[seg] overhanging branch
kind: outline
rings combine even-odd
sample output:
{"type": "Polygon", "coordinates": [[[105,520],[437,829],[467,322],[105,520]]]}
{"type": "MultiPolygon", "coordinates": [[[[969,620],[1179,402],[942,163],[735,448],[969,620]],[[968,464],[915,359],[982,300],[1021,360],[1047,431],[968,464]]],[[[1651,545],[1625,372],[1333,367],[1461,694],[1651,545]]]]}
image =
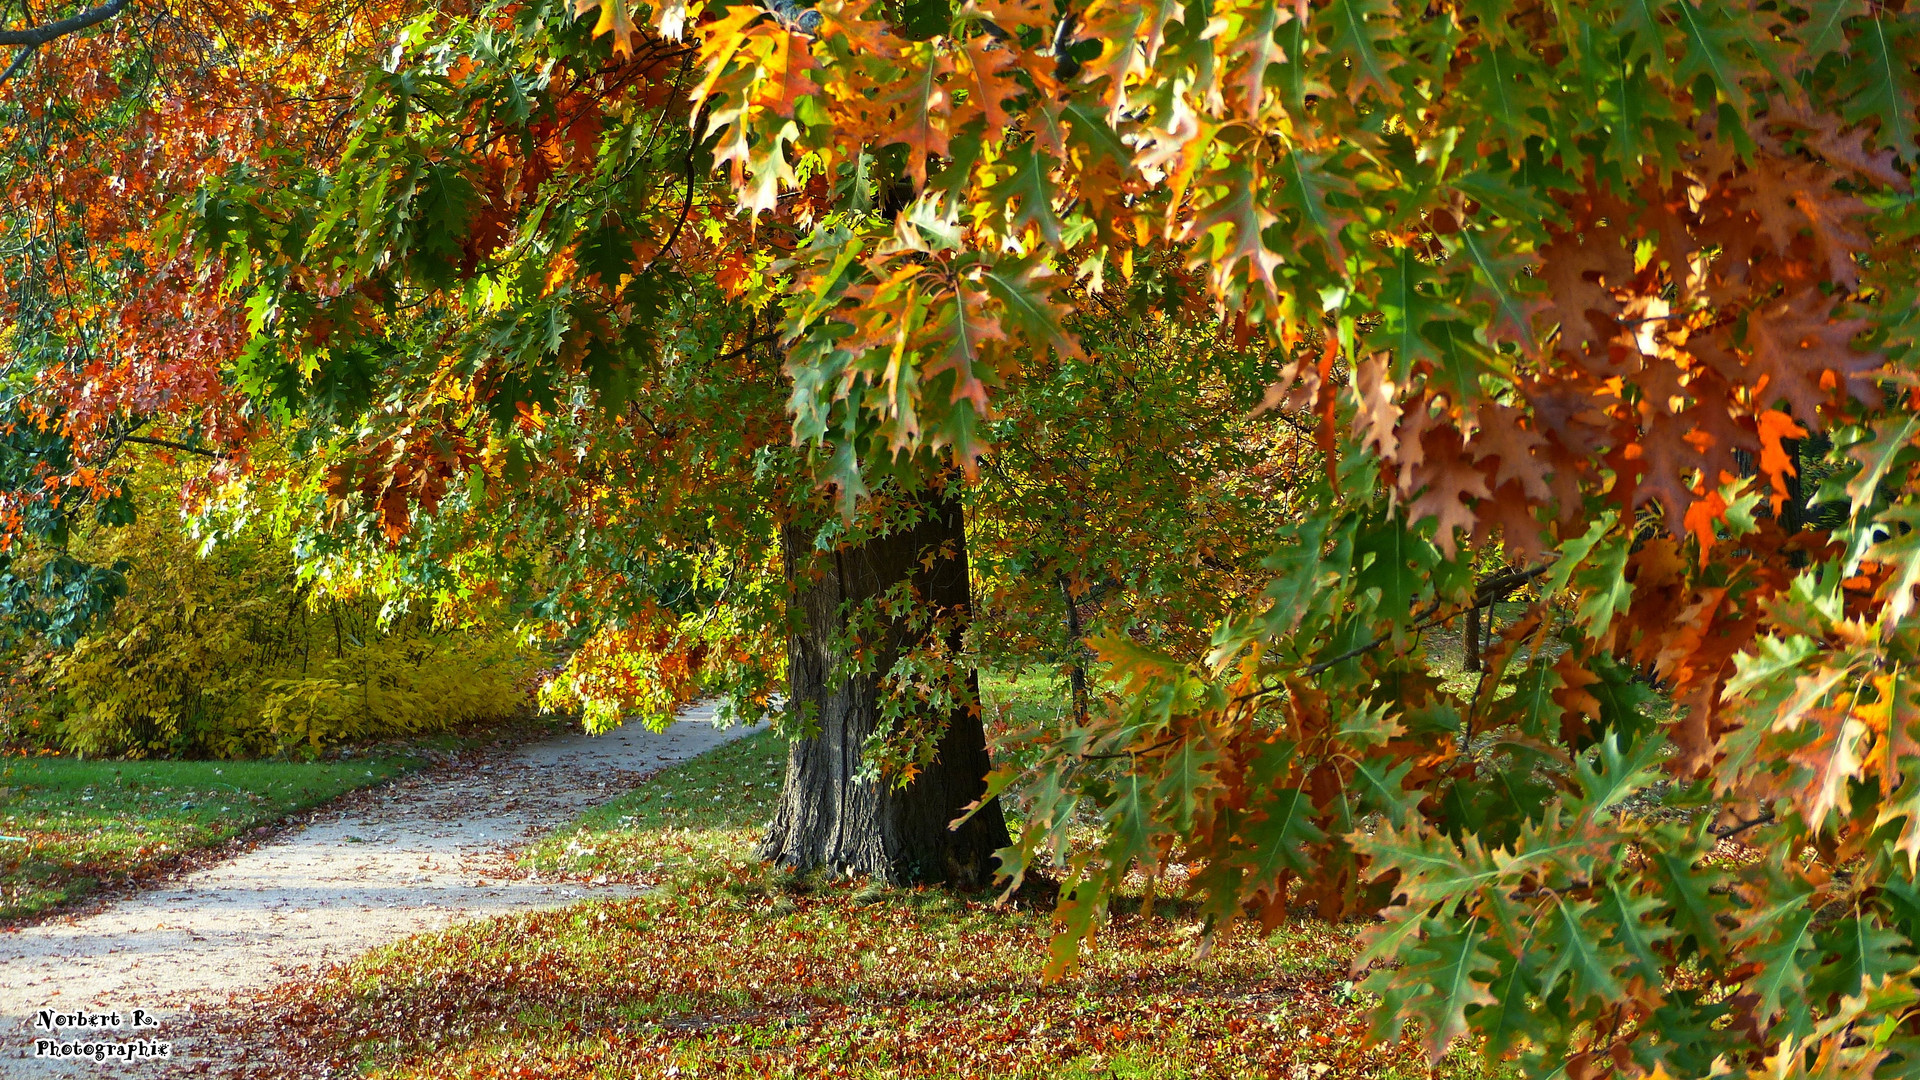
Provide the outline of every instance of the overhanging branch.
{"type": "Polygon", "coordinates": [[[22,30],[0,30],[0,46],[35,48],[59,38],[98,24],[112,18],[127,6],[130,0],[109,0],[109,2],[87,10],[65,19],[22,30]]]}

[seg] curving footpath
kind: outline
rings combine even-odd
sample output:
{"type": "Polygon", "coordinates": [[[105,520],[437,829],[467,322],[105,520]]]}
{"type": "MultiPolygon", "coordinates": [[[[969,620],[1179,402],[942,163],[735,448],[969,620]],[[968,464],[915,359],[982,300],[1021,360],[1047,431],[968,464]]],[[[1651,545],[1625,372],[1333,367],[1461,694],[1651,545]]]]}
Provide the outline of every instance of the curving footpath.
{"type": "Polygon", "coordinates": [[[133,895],[106,908],[0,934],[0,1077],[156,1075],[192,1069],[192,1047],[175,1042],[169,1063],[50,1061],[33,1057],[39,1010],[118,1013],[127,1025],[136,1007],[157,1019],[158,1027],[62,1034],[90,1041],[166,1040],[183,1013],[220,1004],[233,992],[262,988],[303,967],[344,961],[373,946],[458,921],[565,904],[589,895],[629,894],[632,887],[538,880],[513,868],[514,849],[588,807],[627,791],[649,774],[760,728],[714,729],[709,705],[691,707],[663,734],[632,725],[598,737],[575,733],[492,755],[476,755],[346,797],[302,826],[232,860],[133,895]]]}

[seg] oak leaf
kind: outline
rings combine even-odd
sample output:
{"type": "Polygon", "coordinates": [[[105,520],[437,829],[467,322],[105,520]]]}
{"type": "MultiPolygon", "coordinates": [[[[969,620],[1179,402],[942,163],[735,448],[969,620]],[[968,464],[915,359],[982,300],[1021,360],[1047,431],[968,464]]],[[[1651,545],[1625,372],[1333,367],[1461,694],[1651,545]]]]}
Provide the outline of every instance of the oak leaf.
{"type": "Polygon", "coordinates": [[[1265,91],[1265,80],[1269,66],[1285,62],[1287,56],[1274,36],[1280,27],[1292,19],[1293,13],[1275,0],[1243,0],[1215,6],[1212,20],[1204,32],[1204,38],[1222,38],[1221,50],[1241,66],[1232,83],[1247,116],[1260,114],[1265,91]]]}
{"type": "Polygon", "coordinates": [[[1787,479],[1796,475],[1793,459],[1783,445],[1783,440],[1805,438],[1809,432],[1784,413],[1770,409],[1762,412],[1758,418],[1758,431],[1761,447],[1758,465],[1762,474],[1767,477],[1773,489],[1772,503],[1774,514],[1778,516],[1788,495],[1787,479]]]}
{"type": "Polygon", "coordinates": [[[1867,319],[1830,319],[1831,299],[1811,287],[1751,315],[1748,324],[1747,344],[1752,358],[1751,370],[1763,378],[1754,397],[1759,405],[1787,400],[1794,415],[1812,423],[1831,396],[1830,383],[1858,400],[1870,400],[1871,393],[1865,376],[1882,362],[1878,354],[1855,351],[1850,342],[1871,326],[1867,319]]]}
{"type": "Polygon", "coordinates": [[[1544,436],[1523,423],[1524,416],[1512,406],[1491,402],[1482,402],[1476,414],[1476,426],[1468,445],[1476,464],[1499,461],[1490,481],[1497,487],[1511,481],[1519,484],[1529,500],[1544,501],[1551,495],[1543,463],[1534,455],[1547,442],[1544,436]]]}
{"type": "Polygon", "coordinates": [[[1389,359],[1385,354],[1375,353],[1356,365],[1354,383],[1358,403],[1352,431],[1362,447],[1373,446],[1384,461],[1393,461],[1399,446],[1395,430],[1402,414],[1397,399],[1398,389],[1390,377],[1389,359]]]}
{"type": "MultiPolygon", "coordinates": [[[[613,51],[618,55],[629,55],[633,52],[632,40],[639,29],[630,7],[632,0],[575,0],[575,14],[583,16],[597,7],[601,13],[592,31],[592,36],[597,37],[610,32],[614,35],[613,51]]],[[[682,5],[682,21],[684,21],[684,5],[682,5]]]]}
{"type": "Polygon", "coordinates": [[[1546,283],[1552,302],[1549,312],[1558,323],[1563,346],[1574,349],[1589,342],[1602,341],[1612,335],[1611,320],[1621,307],[1614,294],[1633,274],[1633,254],[1617,229],[1597,227],[1584,233],[1576,230],[1554,231],[1550,242],[1539,249],[1541,277],[1546,283]]]}
{"type": "Polygon", "coordinates": [[[1416,523],[1430,517],[1436,519],[1435,543],[1449,559],[1453,556],[1457,546],[1455,530],[1463,530],[1471,537],[1475,527],[1475,500],[1488,498],[1491,494],[1484,475],[1458,448],[1436,456],[1429,447],[1417,475],[1425,490],[1408,506],[1409,523],[1416,523]]]}
{"type": "Polygon", "coordinates": [[[1316,26],[1322,18],[1333,28],[1328,50],[1335,67],[1347,67],[1347,96],[1356,102],[1368,86],[1373,87],[1383,100],[1394,104],[1400,100],[1400,90],[1389,72],[1405,63],[1404,58],[1388,45],[1398,10],[1390,0],[1333,0],[1315,11],[1316,26]]]}
{"type": "Polygon", "coordinates": [[[1226,291],[1236,270],[1245,263],[1247,276],[1273,299],[1279,298],[1272,274],[1286,261],[1282,255],[1267,246],[1262,233],[1278,220],[1260,196],[1262,185],[1257,168],[1248,160],[1240,160],[1198,181],[1198,186],[1210,192],[1211,200],[1203,204],[1185,231],[1189,239],[1205,239],[1205,265],[1217,288],[1226,291]]]}

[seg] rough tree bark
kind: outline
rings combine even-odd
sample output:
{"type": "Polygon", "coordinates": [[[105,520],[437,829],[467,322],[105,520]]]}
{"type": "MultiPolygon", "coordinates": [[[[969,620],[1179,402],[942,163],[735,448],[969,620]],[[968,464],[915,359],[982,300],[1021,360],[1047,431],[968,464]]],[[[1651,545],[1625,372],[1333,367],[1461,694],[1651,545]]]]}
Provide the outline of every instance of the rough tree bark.
{"type": "MultiPolygon", "coordinates": [[[[971,608],[962,508],[955,498],[929,494],[926,519],[910,529],[827,553],[813,552],[811,531],[790,526],[783,534],[784,554],[800,618],[789,640],[789,709],[813,706],[818,724],[817,736],[792,743],[781,802],[758,851],[759,857],[801,870],[824,866],[838,872],[866,875],[891,883],[940,882],[971,890],[992,884],[995,850],[1008,844],[1008,832],[997,800],[955,830],[948,824],[984,792],[989,763],[980,713],[961,707],[948,716],[936,759],[905,787],[859,779],[862,746],[879,724],[882,689],[876,676],[833,677],[845,628],[845,611],[881,594],[903,579],[911,582],[925,602],[945,608],[971,608]]],[[[876,670],[884,673],[898,654],[909,630],[896,624],[883,644],[876,670]]]]}

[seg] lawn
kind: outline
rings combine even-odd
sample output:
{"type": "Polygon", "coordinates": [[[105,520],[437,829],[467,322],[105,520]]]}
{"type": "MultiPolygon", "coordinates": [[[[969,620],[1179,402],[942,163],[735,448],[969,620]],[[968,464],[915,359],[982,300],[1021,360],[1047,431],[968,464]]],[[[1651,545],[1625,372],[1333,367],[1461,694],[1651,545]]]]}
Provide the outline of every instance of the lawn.
{"type": "Polygon", "coordinates": [[[387,779],[411,767],[411,758],[387,757],[320,763],[258,762],[102,761],[60,757],[14,757],[0,760],[0,920],[12,920],[45,912],[108,885],[136,879],[190,854],[354,789],[387,779]]]}
{"type": "MultiPolygon", "coordinates": [[[[780,744],[766,734],[742,740],[665,773],[532,846],[524,860],[543,871],[655,883],[647,895],[461,925],[377,950],[311,981],[288,983],[224,1022],[223,1042],[276,1048],[254,1065],[266,1074],[380,1077],[927,1077],[931,1078],[1350,1077],[1480,1076],[1464,1054],[1431,1075],[1417,1045],[1366,1037],[1366,1009],[1347,972],[1356,928],[1302,920],[1265,934],[1246,926],[1223,934],[1205,958],[1196,955],[1199,922],[1191,908],[1163,899],[1150,919],[1131,908],[1101,938],[1080,972],[1056,984],[1041,982],[1050,908],[1036,903],[786,874],[753,862],[749,849],[777,794],[784,757],[780,744]]],[[[1027,698],[1046,692],[1046,680],[989,686],[989,696],[1027,698]]]]}
{"type": "Polygon", "coordinates": [[[521,861],[543,873],[649,882],[698,868],[742,863],[760,824],[770,819],[780,791],[786,745],[769,731],[737,740],[658,775],[632,792],[586,811],[570,825],[552,832],[524,853],[521,861]]]}

